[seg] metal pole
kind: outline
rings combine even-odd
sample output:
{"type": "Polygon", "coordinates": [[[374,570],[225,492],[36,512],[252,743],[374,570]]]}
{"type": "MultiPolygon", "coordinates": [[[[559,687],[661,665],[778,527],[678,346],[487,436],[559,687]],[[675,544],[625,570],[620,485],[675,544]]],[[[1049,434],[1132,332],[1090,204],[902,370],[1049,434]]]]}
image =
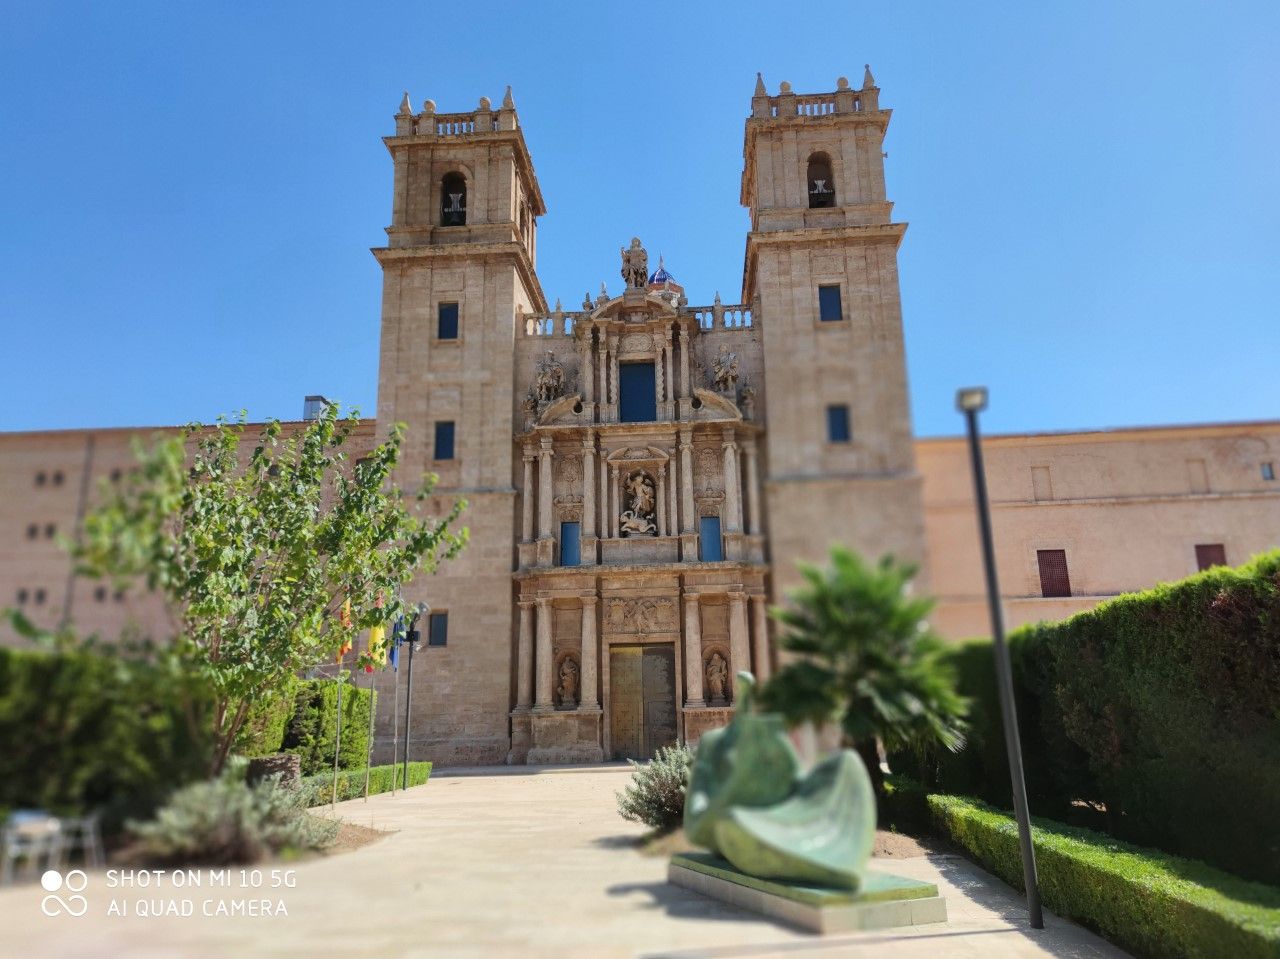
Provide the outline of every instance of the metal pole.
{"type": "Polygon", "coordinates": [[[1025,781],[1013,689],[1011,663],[1005,637],[995,561],[989,508],[977,418],[977,409],[969,408],[965,412],[983,552],[983,558],[993,636],[995,660],[1003,723],[1012,784],[1015,813],[1017,819],[1030,923],[1031,928],[1041,930],[1044,926],[1025,786],[1025,781]]]}
{"type": "Polygon", "coordinates": [[[374,722],[376,697],[375,686],[375,675],[371,671],[370,675],[369,702],[369,710],[370,714],[367,741],[364,792],[364,799],[366,803],[369,796],[371,765],[371,755],[373,746],[375,726],[374,722]]]}
{"type": "Polygon", "coordinates": [[[406,687],[406,704],[404,728],[403,788],[407,791],[408,785],[409,739],[412,685],[412,671],[414,651],[417,644],[413,638],[416,633],[417,621],[418,617],[414,617],[408,634],[410,638],[407,682],[406,687]]]}
{"type": "MultiPolygon", "coordinates": [[[[398,689],[399,685],[398,668],[398,658],[397,661],[397,668],[393,669],[393,685],[392,689],[393,703],[393,714],[391,726],[392,732],[392,781],[391,794],[395,795],[397,784],[397,778],[394,772],[395,768],[398,763],[398,733],[399,727],[398,714],[399,698],[398,689]]],[[[393,634],[392,643],[398,647],[399,641],[393,634]]]]}
{"type": "Polygon", "coordinates": [[[337,705],[335,727],[335,748],[331,800],[331,808],[336,804],[337,782],[340,750],[341,732],[342,686],[342,658],[341,654],[338,661],[337,680],[337,705]]]}

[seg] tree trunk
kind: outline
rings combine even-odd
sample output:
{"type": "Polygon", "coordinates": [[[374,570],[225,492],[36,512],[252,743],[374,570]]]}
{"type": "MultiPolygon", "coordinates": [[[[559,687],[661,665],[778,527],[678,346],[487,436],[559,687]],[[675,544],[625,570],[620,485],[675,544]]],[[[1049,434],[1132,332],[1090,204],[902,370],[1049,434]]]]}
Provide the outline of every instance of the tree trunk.
{"type": "Polygon", "coordinates": [[[884,796],[884,777],[881,767],[877,743],[874,738],[857,741],[853,746],[866,767],[878,799],[884,796]]]}

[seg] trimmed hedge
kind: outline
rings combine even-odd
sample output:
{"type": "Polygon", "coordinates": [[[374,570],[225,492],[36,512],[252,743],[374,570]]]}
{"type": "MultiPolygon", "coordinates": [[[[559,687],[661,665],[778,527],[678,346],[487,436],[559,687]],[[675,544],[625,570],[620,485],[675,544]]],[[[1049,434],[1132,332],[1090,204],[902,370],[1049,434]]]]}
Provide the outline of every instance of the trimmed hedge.
{"type": "MultiPolygon", "coordinates": [[[[1200,863],[1118,842],[1105,835],[1036,818],[1032,829],[1043,904],[1060,916],[1083,923],[1124,948],[1146,956],[1230,957],[1280,957],[1280,889],[1244,880],[1200,863]]],[[[980,864],[1018,889],[1024,889],[1016,820],[980,802],[952,796],[930,795],[927,801],[935,826],[967,850],[980,864]]]]}
{"type": "MultiPolygon", "coordinates": [[[[296,753],[300,756],[303,777],[332,770],[334,761],[335,718],[337,707],[337,686],[333,680],[305,680],[298,683],[294,701],[294,709],[282,742],[267,752],[284,751],[296,753]]],[[[370,709],[376,707],[373,690],[344,684],[342,699],[341,737],[339,769],[364,768],[368,755],[368,733],[370,709]]]]}
{"type": "MultiPolygon", "coordinates": [[[[303,790],[307,807],[327,804],[331,801],[333,785],[333,774],[331,770],[328,774],[320,774],[304,778],[298,788],[303,790]]],[[[397,789],[402,786],[403,764],[371,767],[369,771],[369,795],[391,791],[393,780],[397,789]]],[[[364,796],[365,769],[359,768],[339,772],[337,780],[337,800],[341,801],[364,796]]],[[[433,763],[426,761],[408,763],[408,781],[410,787],[427,784],[433,763]]]]}
{"type": "Polygon", "coordinates": [[[271,755],[279,752],[289,723],[295,711],[299,681],[291,676],[281,687],[265,691],[254,701],[237,736],[234,752],[247,758],[254,758],[271,755]]]}

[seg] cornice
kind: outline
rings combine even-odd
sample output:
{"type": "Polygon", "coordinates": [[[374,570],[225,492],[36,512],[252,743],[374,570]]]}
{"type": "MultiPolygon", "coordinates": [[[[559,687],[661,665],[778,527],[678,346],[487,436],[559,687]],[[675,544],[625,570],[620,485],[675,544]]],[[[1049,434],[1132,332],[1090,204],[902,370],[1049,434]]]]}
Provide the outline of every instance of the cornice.
{"type": "Polygon", "coordinates": [[[495,243],[456,244],[398,247],[381,247],[371,248],[371,252],[384,268],[396,262],[431,259],[461,259],[468,260],[511,257],[515,259],[517,271],[534,301],[534,312],[546,313],[549,307],[533,266],[523,245],[513,240],[495,243]]]}

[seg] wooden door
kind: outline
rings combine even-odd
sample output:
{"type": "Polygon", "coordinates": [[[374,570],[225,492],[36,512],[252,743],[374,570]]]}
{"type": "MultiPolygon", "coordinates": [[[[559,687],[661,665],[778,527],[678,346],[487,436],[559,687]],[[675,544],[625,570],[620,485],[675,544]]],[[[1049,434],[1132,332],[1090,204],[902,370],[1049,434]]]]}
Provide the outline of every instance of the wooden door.
{"type": "Polygon", "coordinates": [[[610,701],[609,714],[612,759],[651,759],[659,747],[673,744],[677,739],[674,647],[668,643],[642,646],[611,646],[610,651],[610,701]]]}

